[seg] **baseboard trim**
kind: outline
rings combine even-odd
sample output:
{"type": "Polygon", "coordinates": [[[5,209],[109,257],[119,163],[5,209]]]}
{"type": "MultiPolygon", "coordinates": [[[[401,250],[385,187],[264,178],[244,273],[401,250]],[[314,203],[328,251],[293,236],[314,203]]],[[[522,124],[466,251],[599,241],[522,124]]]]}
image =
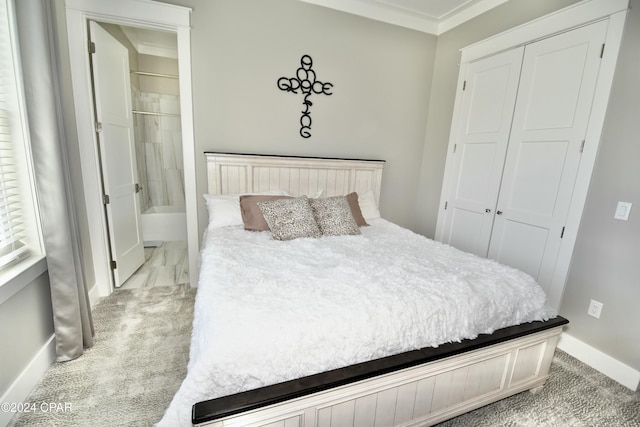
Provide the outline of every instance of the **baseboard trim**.
{"type": "Polygon", "coordinates": [[[602,373],[633,391],[638,391],[640,384],[640,372],[591,346],[566,333],[562,333],[558,344],[558,348],[602,373]]]}
{"type": "MultiPolygon", "coordinates": [[[[41,380],[47,370],[55,360],[55,335],[52,335],[27,366],[0,399],[2,403],[22,403],[26,402],[29,395],[35,387],[41,380]]],[[[15,414],[11,412],[0,411],[0,427],[6,427],[15,414]]]]}
{"type": "Polygon", "coordinates": [[[90,307],[93,308],[100,298],[98,286],[95,283],[94,286],[90,289],[88,293],[89,299],[90,307]]]}

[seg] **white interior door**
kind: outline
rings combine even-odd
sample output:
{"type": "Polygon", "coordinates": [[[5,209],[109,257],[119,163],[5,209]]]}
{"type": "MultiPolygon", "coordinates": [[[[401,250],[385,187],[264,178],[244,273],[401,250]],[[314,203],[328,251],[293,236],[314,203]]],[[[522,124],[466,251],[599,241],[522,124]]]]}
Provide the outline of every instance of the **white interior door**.
{"type": "Polygon", "coordinates": [[[453,178],[448,197],[442,241],[465,251],[486,257],[488,250],[493,223],[494,213],[500,185],[517,91],[524,48],[518,48],[481,60],[469,64],[465,76],[465,84],[460,117],[457,127],[451,174],[453,178]]]}
{"type": "Polygon", "coordinates": [[[531,44],[526,47],[511,133],[488,256],[529,273],[548,291],[555,266],[580,161],[601,60],[601,52],[607,29],[607,22],[599,22],[531,44]]]}
{"type": "Polygon", "coordinates": [[[104,191],[108,199],[106,206],[111,255],[113,263],[114,284],[118,287],[145,262],[141,226],[133,127],[128,50],[106,31],[95,22],[90,22],[91,39],[95,45],[95,51],[92,55],[92,65],[96,111],[99,130],[98,134],[104,191]]]}

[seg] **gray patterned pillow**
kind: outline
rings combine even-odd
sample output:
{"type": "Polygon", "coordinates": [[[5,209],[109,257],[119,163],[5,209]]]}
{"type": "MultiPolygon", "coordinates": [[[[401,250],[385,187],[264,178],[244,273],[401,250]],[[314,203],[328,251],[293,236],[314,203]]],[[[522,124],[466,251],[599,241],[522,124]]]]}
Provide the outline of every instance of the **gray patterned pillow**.
{"type": "Polygon", "coordinates": [[[273,239],[280,240],[291,240],[304,237],[320,237],[322,234],[315,220],[309,201],[305,195],[297,198],[284,199],[262,202],[258,202],[257,204],[264,217],[271,231],[273,239]]]}
{"type": "Polygon", "coordinates": [[[354,235],[361,234],[360,230],[353,216],[348,202],[345,196],[336,196],[323,199],[310,199],[309,201],[317,224],[323,235],[333,236],[342,235],[354,235]]]}

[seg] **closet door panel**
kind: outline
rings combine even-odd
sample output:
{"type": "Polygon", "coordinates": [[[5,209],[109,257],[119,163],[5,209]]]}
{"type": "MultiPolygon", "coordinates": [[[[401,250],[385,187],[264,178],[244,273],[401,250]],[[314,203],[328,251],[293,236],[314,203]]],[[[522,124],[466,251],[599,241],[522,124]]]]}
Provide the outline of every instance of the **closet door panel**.
{"type": "Polygon", "coordinates": [[[500,247],[500,262],[525,272],[535,277],[539,276],[546,246],[549,239],[549,229],[544,227],[537,227],[530,224],[514,221],[505,221],[501,234],[494,236],[491,243],[492,247],[500,247]]]}
{"type": "MultiPolygon", "coordinates": [[[[575,124],[577,105],[581,91],[585,64],[591,43],[579,40],[568,46],[557,46],[550,40],[545,41],[534,44],[527,48],[527,64],[526,75],[533,77],[527,84],[523,102],[519,105],[522,109],[522,130],[529,130],[570,129],[575,124]],[[546,43],[552,50],[548,52],[544,50],[546,43]]],[[[559,36],[565,38],[571,36],[565,35],[559,36]]]]}
{"type": "Polygon", "coordinates": [[[515,147],[516,152],[511,154],[515,164],[510,177],[511,181],[508,185],[511,191],[507,199],[509,212],[520,214],[524,218],[536,219],[549,227],[559,201],[558,196],[561,190],[562,177],[567,163],[569,140],[542,141],[524,141],[515,147]]]}
{"type": "Polygon", "coordinates": [[[457,123],[452,168],[453,181],[449,192],[443,237],[443,241],[465,251],[482,256],[487,256],[493,223],[493,218],[506,152],[522,60],[523,48],[518,48],[469,64],[465,77],[465,91],[461,100],[462,104],[460,119],[457,123]]]}
{"type": "Polygon", "coordinates": [[[451,211],[451,230],[448,243],[459,249],[485,256],[488,248],[488,236],[491,224],[486,223],[492,218],[485,211],[489,205],[492,209],[495,203],[488,203],[492,187],[491,174],[487,173],[491,168],[486,167],[496,161],[496,143],[469,143],[462,145],[460,156],[460,167],[457,186],[455,190],[455,197],[450,207],[451,211]]]}
{"type": "Polygon", "coordinates": [[[488,256],[529,273],[548,291],[561,241],[562,230],[566,219],[581,156],[581,148],[586,132],[601,60],[600,55],[607,27],[607,22],[599,22],[531,44],[526,47],[510,139],[498,201],[493,233],[488,256]]]}

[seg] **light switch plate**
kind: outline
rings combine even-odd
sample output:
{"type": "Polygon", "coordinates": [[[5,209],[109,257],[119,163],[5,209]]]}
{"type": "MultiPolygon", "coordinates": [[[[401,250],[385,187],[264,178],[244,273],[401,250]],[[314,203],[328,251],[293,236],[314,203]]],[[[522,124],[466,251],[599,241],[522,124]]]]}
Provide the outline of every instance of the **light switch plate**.
{"type": "Polygon", "coordinates": [[[627,221],[629,217],[629,215],[632,205],[632,203],[628,202],[624,202],[620,201],[617,205],[616,211],[614,217],[614,219],[622,220],[627,221]]]}

